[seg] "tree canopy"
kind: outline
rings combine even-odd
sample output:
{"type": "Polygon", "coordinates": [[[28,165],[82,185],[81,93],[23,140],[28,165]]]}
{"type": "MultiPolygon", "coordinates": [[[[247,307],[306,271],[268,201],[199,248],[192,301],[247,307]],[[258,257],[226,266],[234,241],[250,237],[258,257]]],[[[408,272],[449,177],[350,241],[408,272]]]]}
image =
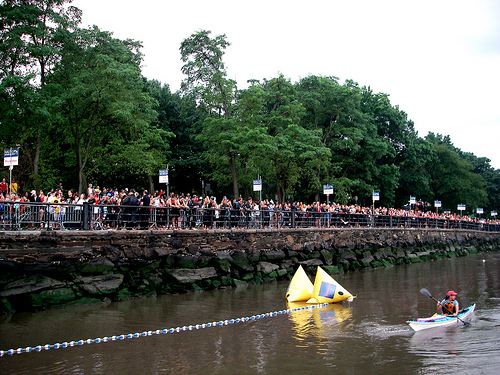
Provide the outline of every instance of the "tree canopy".
{"type": "Polygon", "coordinates": [[[143,78],[141,42],[116,39],[110,31],[80,27],[81,11],[70,5],[72,0],[5,0],[0,6],[0,144],[2,148],[20,147],[20,164],[15,170],[16,179],[24,189],[52,188],[60,181],[68,187],[82,192],[86,183],[156,189],[165,188],[157,183],[158,170],[168,167],[171,191],[206,194],[201,188],[210,185],[211,193],[235,197],[252,194],[252,180],[262,177],[264,197],[282,202],[287,200],[324,201],[323,185],[334,185],[332,200],[340,203],[370,205],[373,191],[380,191],[380,205],[402,207],[412,195],[425,202],[442,201],[442,207],[456,212],[457,204],[466,204],[469,211],[481,207],[487,212],[500,206],[500,171],[491,167],[490,160],[455,148],[449,135],[430,133],[420,138],[409,115],[391,102],[388,94],[375,92],[369,87],[361,87],[353,80],[340,81],[337,77],[311,75],[294,82],[284,76],[251,81],[241,90],[228,76],[223,54],[231,46],[226,35],[214,35],[206,30],[195,32],[182,42],[179,51],[185,78],[178,92],[172,92],[167,84],[143,78]]]}

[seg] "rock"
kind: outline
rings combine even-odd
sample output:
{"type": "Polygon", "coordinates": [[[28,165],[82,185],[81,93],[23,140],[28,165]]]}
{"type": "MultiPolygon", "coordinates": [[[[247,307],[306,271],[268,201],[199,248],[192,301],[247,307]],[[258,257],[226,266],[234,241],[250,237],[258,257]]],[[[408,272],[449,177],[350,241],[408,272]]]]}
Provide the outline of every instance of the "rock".
{"type": "Polygon", "coordinates": [[[241,287],[247,287],[248,285],[249,284],[245,281],[236,279],[233,279],[234,286],[238,288],[241,287]]]}
{"type": "Polygon", "coordinates": [[[323,266],[323,262],[319,259],[312,259],[308,260],[299,262],[303,267],[308,267],[323,266]]]}
{"type": "Polygon", "coordinates": [[[333,256],[331,252],[326,250],[321,250],[321,258],[322,258],[324,263],[328,265],[330,265],[332,264],[333,256]]]}
{"type": "Polygon", "coordinates": [[[263,254],[263,259],[270,261],[278,261],[282,260],[286,258],[285,252],[280,250],[278,251],[268,251],[263,254]]]}
{"type": "Polygon", "coordinates": [[[190,283],[206,279],[211,278],[217,277],[217,273],[214,267],[204,267],[206,268],[194,269],[181,269],[173,270],[170,274],[177,282],[182,283],[190,283]]]}
{"type": "Polygon", "coordinates": [[[38,293],[31,294],[30,298],[33,308],[42,308],[48,306],[64,305],[76,298],[74,291],[70,288],[61,288],[55,289],[42,291],[38,293]]]}
{"type": "Polygon", "coordinates": [[[102,275],[83,277],[76,279],[74,283],[87,292],[93,294],[105,293],[109,293],[118,290],[123,281],[124,276],[121,274],[105,274],[107,275],[102,275]]]}
{"type": "Polygon", "coordinates": [[[65,286],[63,282],[41,275],[33,275],[26,278],[21,279],[7,284],[0,293],[0,298],[9,296],[35,292],[46,289],[52,289],[59,288],[65,286]]]}
{"type": "Polygon", "coordinates": [[[97,274],[106,272],[115,267],[115,266],[111,261],[107,259],[102,257],[98,257],[91,260],[86,264],[84,265],[80,271],[81,273],[86,274],[97,274]]]}
{"type": "Polygon", "coordinates": [[[265,274],[269,274],[274,271],[280,268],[279,267],[278,265],[267,262],[260,262],[257,266],[257,271],[261,272],[265,274]]]}

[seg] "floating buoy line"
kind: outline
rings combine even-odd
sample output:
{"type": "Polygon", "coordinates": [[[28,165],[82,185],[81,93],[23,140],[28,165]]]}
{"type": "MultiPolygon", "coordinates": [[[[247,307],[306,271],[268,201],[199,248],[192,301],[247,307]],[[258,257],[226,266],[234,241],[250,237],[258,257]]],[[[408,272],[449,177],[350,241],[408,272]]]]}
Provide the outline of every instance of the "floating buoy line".
{"type": "Polygon", "coordinates": [[[89,344],[96,344],[151,336],[172,333],[176,333],[201,329],[215,327],[247,322],[269,317],[274,317],[280,315],[288,314],[295,311],[319,308],[329,305],[328,303],[317,304],[277,311],[254,315],[247,317],[217,321],[206,323],[166,329],[161,329],[125,334],[111,336],[107,336],[100,338],[72,341],[52,344],[38,345],[33,347],[29,347],[5,350],[0,350],[0,356],[36,352],[40,352],[43,350],[60,349],[89,344]]]}

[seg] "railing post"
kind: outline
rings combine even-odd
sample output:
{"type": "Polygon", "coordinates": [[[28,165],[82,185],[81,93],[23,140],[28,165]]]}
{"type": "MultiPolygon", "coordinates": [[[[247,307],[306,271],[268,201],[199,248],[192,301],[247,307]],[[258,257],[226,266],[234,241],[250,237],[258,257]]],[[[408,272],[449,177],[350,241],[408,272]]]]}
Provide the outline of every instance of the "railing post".
{"type": "Polygon", "coordinates": [[[90,205],[88,202],[84,202],[83,205],[82,224],[82,229],[85,230],[89,230],[89,221],[90,205]]]}

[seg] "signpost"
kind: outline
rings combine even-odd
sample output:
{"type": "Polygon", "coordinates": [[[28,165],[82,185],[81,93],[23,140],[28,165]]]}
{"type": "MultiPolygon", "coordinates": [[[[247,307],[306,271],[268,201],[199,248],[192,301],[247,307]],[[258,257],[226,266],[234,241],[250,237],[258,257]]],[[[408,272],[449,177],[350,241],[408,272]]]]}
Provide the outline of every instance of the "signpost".
{"type": "Polygon", "coordinates": [[[375,213],[374,209],[375,205],[375,201],[379,201],[380,199],[380,193],[378,192],[373,191],[372,196],[372,225],[374,228],[375,224],[375,213]]]}
{"type": "Polygon", "coordinates": [[[8,193],[11,194],[12,178],[12,174],[13,166],[17,166],[19,161],[19,148],[11,148],[9,149],[4,149],[4,166],[8,166],[9,168],[10,174],[8,190],[8,193]]]}
{"type": "Polygon", "coordinates": [[[259,199],[261,202],[262,198],[262,181],[260,178],[260,176],[257,177],[260,179],[254,180],[253,181],[253,191],[259,191],[259,199]]]}
{"type": "Polygon", "coordinates": [[[168,166],[167,164],[167,169],[163,170],[159,170],[159,183],[165,183],[167,186],[167,198],[169,195],[169,181],[168,170],[168,166]]]}
{"type": "Polygon", "coordinates": [[[324,193],[327,197],[327,205],[329,205],[329,195],[334,193],[333,185],[323,185],[323,195],[324,193]]]}
{"type": "Polygon", "coordinates": [[[462,212],[466,210],[466,205],[464,204],[458,204],[457,209],[462,213],[459,215],[463,216],[462,214],[464,213],[462,212]]]}
{"type": "Polygon", "coordinates": [[[436,200],[434,203],[434,205],[436,209],[436,214],[438,214],[438,211],[441,206],[442,208],[442,204],[441,201],[436,200]]]}

